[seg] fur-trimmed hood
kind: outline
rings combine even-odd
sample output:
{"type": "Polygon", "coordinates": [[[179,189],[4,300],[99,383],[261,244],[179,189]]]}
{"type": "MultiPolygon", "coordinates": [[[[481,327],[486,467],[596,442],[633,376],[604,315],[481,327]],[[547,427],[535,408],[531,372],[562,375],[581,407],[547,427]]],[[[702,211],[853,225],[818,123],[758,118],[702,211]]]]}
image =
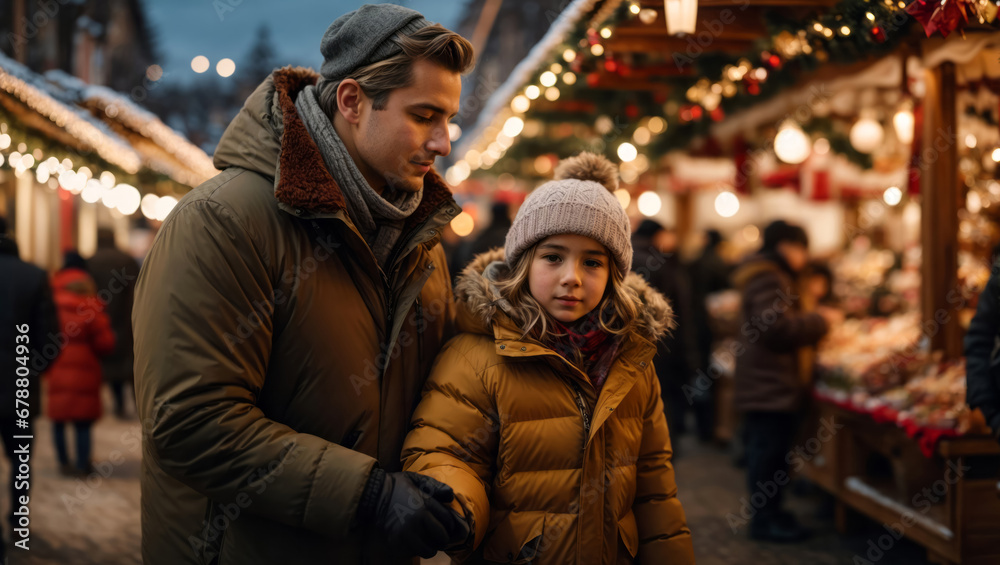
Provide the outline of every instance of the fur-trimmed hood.
{"type": "MultiPolygon", "coordinates": [[[[458,277],[455,288],[455,293],[458,309],[458,324],[460,331],[494,335],[493,323],[509,326],[519,326],[521,322],[513,317],[511,308],[501,298],[493,282],[500,279],[509,271],[504,259],[504,250],[499,248],[477,255],[458,277]]],[[[677,326],[672,307],[664,296],[652,287],[639,274],[629,272],[624,281],[625,286],[633,290],[638,300],[639,317],[637,321],[635,333],[654,344],[677,326]]]]}
{"type": "MultiPolygon", "coordinates": [[[[274,180],[275,197],[286,209],[295,210],[297,215],[310,214],[330,214],[346,209],[346,203],[342,191],[327,169],[319,149],[308,133],[304,124],[295,107],[295,99],[306,86],[316,84],[320,75],[307,68],[291,66],[276,70],[262,82],[247,99],[243,107],[222,136],[214,157],[214,165],[220,170],[238,166],[274,180]]],[[[435,169],[426,174],[423,197],[417,209],[409,218],[404,229],[425,219],[443,204],[453,201],[451,192],[435,169]]]]}

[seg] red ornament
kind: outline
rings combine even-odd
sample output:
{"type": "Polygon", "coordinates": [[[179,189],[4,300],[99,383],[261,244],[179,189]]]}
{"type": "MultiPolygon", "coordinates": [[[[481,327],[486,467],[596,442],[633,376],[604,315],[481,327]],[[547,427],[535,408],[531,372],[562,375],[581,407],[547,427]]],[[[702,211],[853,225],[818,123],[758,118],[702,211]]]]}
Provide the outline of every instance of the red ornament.
{"type": "Polygon", "coordinates": [[[606,71],[610,73],[616,73],[618,70],[618,63],[612,59],[606,59],[604,65],[606,71]]]}
{"type": "Polygon", "coordinates": [[[710,116],[712,120],[718,122],[723,120],[725,116],[724,112],[721,108],[717,107],[717,108],[711,111],[710,116]]]}
{"type": "Polygon", "coordinates": [[[886,36],[883,30],[878,26],[874,26],[871,31],[874,37],[877,42],[882,43],[886,41],[886,36]]]}
{"type": "Polygon", "coordinates": [[[702,107],[698,105],[692,106],[690,111],[692,120],[700,120],[703,115],[703,111],[702,107]]]}
{"type": "Polygon", "coordinates": [[[947,37],[949,33],[963,29],[968,23],[968,8],[971,8],[972,0],[915,0],[906,7],[906,11],[921,23],[928,38],[935,32],[940,32],[942,36],[947,37]]]}
{"type": "Polygon", "coordinates": [[[625,108],[625,112],[626,116],[630,119],[636,119],[639,115],[639,109],[637,105],[633,104],[628,104],[625,108]]]}
{"type": "Polygon", "coordinates": [[[781,59],[776,55],[772,55],[768,58],[768,62],[773,69],[779,69],[781,65],[781,59]]]}
{"type": "Polygon", "coordinates": [[[750,82],[747,87],[748,93],[752,95],[756,95],[760,94],[760,88],[757,82],[750,82]]]}
{"type": "Polygon", "coordinates": [[[586,78],[588,86],[592,87],[592,88],[597,86],[599,82],[599,75],[596,73],[589,73],[586,78]]]}

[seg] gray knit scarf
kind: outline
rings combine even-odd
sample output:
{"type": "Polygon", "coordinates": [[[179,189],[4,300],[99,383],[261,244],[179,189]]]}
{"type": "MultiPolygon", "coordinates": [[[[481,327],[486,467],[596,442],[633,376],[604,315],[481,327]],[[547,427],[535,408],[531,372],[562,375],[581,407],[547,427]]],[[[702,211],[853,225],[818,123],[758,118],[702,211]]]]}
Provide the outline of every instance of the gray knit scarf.
{"type": "Polygon", "coordinates": [[[335,129],[330,119],[322,110],[318,102],[317,91],[313,85],[304,88],[297,98],[295,104],[309,134],[320,150],[326,167],[343,192],[349,216],[370,247],[380,266],[387,269],[387,262],[400,237],[405,220],[415,211],[421,202],[423,189],[416,192],[409,192],[386,187],[384,194],[388,199],[377,193],[364,178],[335,129]]]}

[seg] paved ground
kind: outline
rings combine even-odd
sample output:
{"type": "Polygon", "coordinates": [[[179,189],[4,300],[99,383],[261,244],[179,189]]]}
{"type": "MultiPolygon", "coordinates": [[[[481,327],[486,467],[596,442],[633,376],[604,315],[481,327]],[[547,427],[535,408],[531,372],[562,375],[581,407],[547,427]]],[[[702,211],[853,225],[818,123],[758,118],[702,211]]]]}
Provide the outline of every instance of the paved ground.
{"type": "MultiPolygon", "coordinates": [[[[57,473],[48,423],[45,419],[36,422],[32,472],[30,552],[7,546],[11,564],[112,565],[140,563],[138,421],[105,417],[95,428],[94,462],[107,476],[92,476],[89,481],[63,478],[57,473]]],[[[729,513],[737,514],[744,496],[742,472],[732,466],[729,454],[685,440],[686,455],[677,464],[678,485],[693,534],[698,565],[828,565],[855,564],[855,555],[865,557],[869,542],[884,533],[877,524],[869,524],[860,533],[845,537],[835,533],[828,508],[820,496],[791,497],[791,506],[817,534],[809,541],[792,547],[751,542],[742,530],[734,534],[726,518],[729,513]]],[[[903,539],[878,560],[879,565],[921,565],[927,563],[924,550],[903,539]]],[[[2,517],[7,514],[6,487],[0,491],[3,500],[2,517]]],[[[5,461],[0,467],[0,477],[6,477],[8,471],[5,461]]],[[[448,561],[440,559],[432,562],[437,565],[448,561]]]]}
{"type": "MultiPolygon", "coordinates": [[[[793,546],[756,542],[747,537],[745,527],[739,527],[735,534],[726,515],[738,516],[746,493],[743,471],[734,467],[730,455],[715,448],[699,446],[684,437],[685,456],[677,462],[676,469],[679,494],[686,511],[694,542],[698,565],[854,565],[868,563],[869,539],[876,542],[885,532],[880,526],[858,517],[857,532],[847,537],[837,534],[834,527],[832,501],[817,489],[804,485],[812,494],[787,496],[787,505],[814,534],[808,541],[793,546]],[[856,555],[862,559],[855,562],[856,555]]],[[[880,557],[871,561],[883,565],[927,565],[925,550],[903,538],[880,557]]]]}

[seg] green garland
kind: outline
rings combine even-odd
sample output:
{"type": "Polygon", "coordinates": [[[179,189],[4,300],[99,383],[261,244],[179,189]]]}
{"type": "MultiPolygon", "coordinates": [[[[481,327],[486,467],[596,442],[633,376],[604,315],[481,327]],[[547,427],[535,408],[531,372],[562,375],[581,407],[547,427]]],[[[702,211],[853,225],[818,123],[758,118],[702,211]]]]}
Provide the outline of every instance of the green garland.
{"type": "MultiPolygon", "coordinates": [[[[521,167],[504,162],[551,152],[562,158],[584,148],[603,147],[605,156],[613,157],[618,144],[630,140],[644,117],[662,116],[670,126],[641,151],[654,155],[688,147],[693,139],[707,135],[714,121],[707,109],[686,99],[686,92],[704,77],[718,77],[713,83],[721,81],[726,68],[747,58],[754,67],[764,66],[769,71],[766,81],[742,80],[734,82],[738,90],[732,97],[722,97],[715,115],[720,118],[754,106],[798,83],[800,78],[828,63],[847,64],[893,52],[909,33],[914,21],[905,11],[890,7],[880,0],[842,0],[828,13],[816,15],[803,30],[802,23],[786,19],[778,9],[768,12],[766,21],[769,37],[758,40],[751,51],[741,56],[709,52],[690,59],[695,71],[692,77],[665,77],[661,81],[671,86],[671,94],[665,100],[648,91],[595,90],[587,86],[586,76],[604,64],[605,58],[591,56],[588,49],[595,30],[577,28],[561,47],[554,50],[552,60],[540,67],[529,84],[538,84],[541,74],[557,63],[579,75],[575,85],[560,84],[561,97],[591,104],[591,116],[608,115],[621,127],[610,137],[593,133],[590,139],[550,140],[520,138],[488,172],[511,172],[521,167]],[[802,45],[802,35],[812,51],[787,58],[777,51],[778,38],[796,37],[802,45]],[[561,56],[566,49],[574,49],[579,60],[567,65],[561,56]],[[781,61],[776,66],[761,58],[761,54],[778,55],[781,61]],[[831,38],[813,27],[815,23],[833,32],[831,38]],[[701,114],[689,120],[681,120],[681,112],[701,114]],[[851,30],[844,36],[839,29],[845,25],[851,30]]],[[[871,157],[855,151],[844,135],[832,128],[810,125],[812,129],[827,136],[833,150],[862,166],[871,166],[871,157]]],[[[550,123],[562,121],[579,122],[582,117],[577,113],[529,110],[524,118],[550,123]]],[[[633,17],[626,2],[601,27],[613,28],[619,23],[633,17]]],[[[654,60],[652,55],[643,55],[629,64],[637,66],[654,60]]]]}

